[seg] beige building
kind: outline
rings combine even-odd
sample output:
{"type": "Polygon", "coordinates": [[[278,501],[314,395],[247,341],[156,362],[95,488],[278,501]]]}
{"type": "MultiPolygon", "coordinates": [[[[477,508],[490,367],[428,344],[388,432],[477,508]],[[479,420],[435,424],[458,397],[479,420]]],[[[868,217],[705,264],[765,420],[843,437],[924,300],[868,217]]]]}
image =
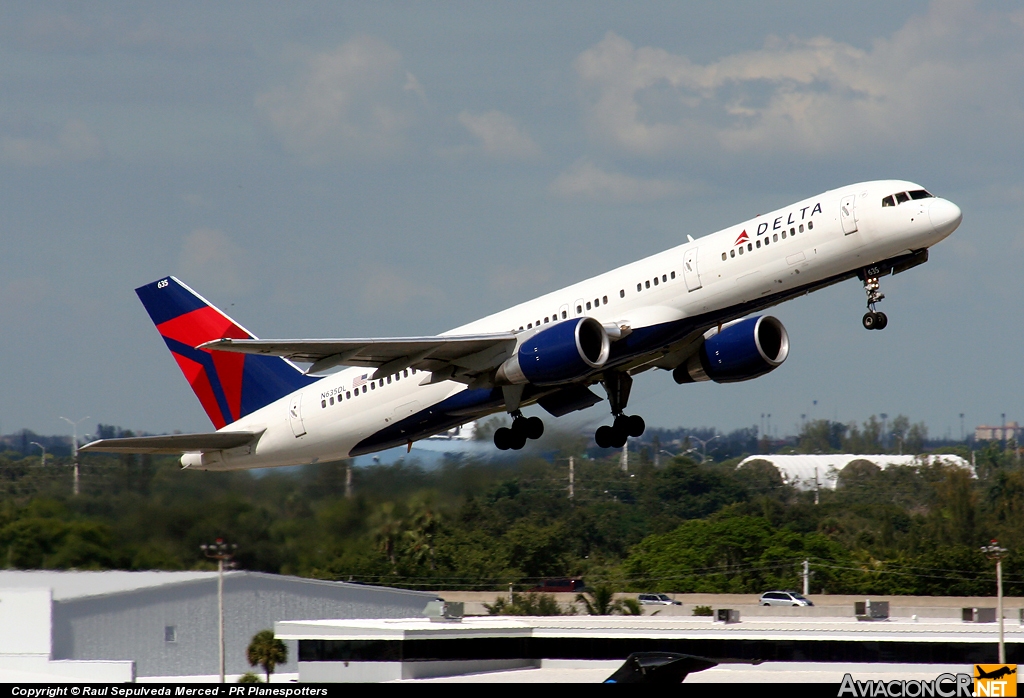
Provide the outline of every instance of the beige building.
{"type": "Polygon", "coordinates": [[[1019,442],[1021,429],[1017,422],[1009,422],[1004,425],[994,426],[977,426],[975,430],[974,440],[984,441],[991,440],[1014,440],[1019,442]]]}

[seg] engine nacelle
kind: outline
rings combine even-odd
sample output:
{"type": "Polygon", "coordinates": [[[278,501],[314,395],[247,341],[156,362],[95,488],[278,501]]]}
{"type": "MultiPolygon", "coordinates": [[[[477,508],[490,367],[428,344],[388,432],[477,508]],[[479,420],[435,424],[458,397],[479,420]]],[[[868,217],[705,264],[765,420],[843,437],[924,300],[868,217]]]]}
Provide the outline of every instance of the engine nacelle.
{"type": "Polygon", "coordinates": [[[779,320],[771,316],[761,316],[746,319],[725,328],[720,332],[705,340],[698,351],[673,371],[673,377],[678,384],[712,380],[718,383],[741,382],[762,376],[775,369],[786,360],[789,350],[789,340],[787,332],[779,320]]]}
{"type": "Polygon", "coordinates": [[[522,342],[516,354],[504,362],[497,371],[497,382],[507,384],[556,385],[574,380],[604,365],[610,355],[610,341],[607,331],[595,318],[585,317],[558,323],[533,335],[522,342]]]}

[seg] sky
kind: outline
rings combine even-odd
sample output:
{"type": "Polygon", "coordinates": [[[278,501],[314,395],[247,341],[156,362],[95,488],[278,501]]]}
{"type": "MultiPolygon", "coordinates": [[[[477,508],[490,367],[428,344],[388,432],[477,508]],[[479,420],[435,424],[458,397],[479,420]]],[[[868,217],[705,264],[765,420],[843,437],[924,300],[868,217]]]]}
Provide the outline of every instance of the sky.
{"type": "MultiPolygon", "coordinates": [[[[938,436],[961,437],[961,412],[966,426],[1022,420],[1020,302],[1024,288],[1024,9],[1016,2],[720,2],[184,2],[4,3],[0,16],[0,432],[68,433],[61,416],[83,420],[80,435],[100,422],[153,433],[210,430],[208,421],[132,290],[173,273],[262,338],[404,336],[436,333],[833,187],[870,179],[909,178],[962,207],[965,221],[920,268],[881,280],[889,326],[882,332],[863,331],[864,291],[855,279],[773,309],[791,335],[791,356],[779,370],[749,383],[677,386],[665,371],[639,376],[628,408],[656,426],[732,429],[757,425],[770,413],[773,434],[793,433],[802,417],[861,421],[873,414],[906,414],[938,436]]],[[[606,401],[576,418],[595,425],[608,418],[606,401]]]]}

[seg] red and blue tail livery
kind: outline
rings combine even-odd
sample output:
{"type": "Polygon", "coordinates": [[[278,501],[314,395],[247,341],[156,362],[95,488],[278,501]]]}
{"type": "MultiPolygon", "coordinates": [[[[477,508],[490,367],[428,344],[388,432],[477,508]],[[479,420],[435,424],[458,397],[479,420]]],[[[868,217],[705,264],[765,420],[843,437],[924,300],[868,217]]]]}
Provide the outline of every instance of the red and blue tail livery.
{"type": "Polygon", "coordinates": [[[304,374],[292,363],[280,357],[236,354],[196,349],[201,344],[218,339],[255,339],[255,337],[175,277],[171,276],[137,288],[136,292],[213,424],[219,429],[317,380],[304,374]]]}

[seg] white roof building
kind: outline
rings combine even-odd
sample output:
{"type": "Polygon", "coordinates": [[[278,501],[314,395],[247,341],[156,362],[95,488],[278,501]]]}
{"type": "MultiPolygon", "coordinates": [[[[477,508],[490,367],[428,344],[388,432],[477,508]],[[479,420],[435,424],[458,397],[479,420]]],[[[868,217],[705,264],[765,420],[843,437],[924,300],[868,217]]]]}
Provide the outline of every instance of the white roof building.
{"type": "Polygon", "coordinates": [[[839,474],[846,466],[855,461],[864,460],[871,462],[883,470],[891,466],[904,466],[919,467],[927,465],[944,464],[968,469],[974,477],[973,468],[966,460],[958,456],[949,454],[927,454],[918,456],[879,454],[816,454],[814,455],[752,455],[740,462],[737,469],[753,461],[767,461],[776,467],[785,483],[804,491],[820,488],[835,489],[839,474]]]}

